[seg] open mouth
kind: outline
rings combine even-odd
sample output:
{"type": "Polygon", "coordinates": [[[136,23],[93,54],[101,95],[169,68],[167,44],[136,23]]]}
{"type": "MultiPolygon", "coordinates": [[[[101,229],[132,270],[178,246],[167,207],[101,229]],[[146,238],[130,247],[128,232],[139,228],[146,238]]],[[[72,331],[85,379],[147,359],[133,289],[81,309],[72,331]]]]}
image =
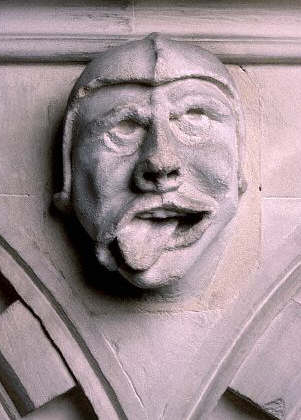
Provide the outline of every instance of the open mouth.
{"type": "Polygon", "coordinates": [[[183,245],[187,245],[197,240],[202,233],[209,225],[213,215],[211,209],[197,211],[189,209],[184,209],[171,206],[164,206],[155,208],[137,213],[135,217],[158,225],[173,224],[174,228],[173,237],[175,241],[172,245],[177,247],[183,245]]]}
{"type": "Polygon", "coordinates": [[[130,207],[118,224],[116,232],[116,237],[119,250],[124,262],[132,269],[138,271],[146,270],[156,262],[163,252],[187,247],[199,240],[214,218],[216,213],[217,207],[216,202],[210,198],[204,199],[200,202],[192,199],[178,198],[171,200],[166,197],[162,200],[162,197],[155,197],[151,196],[138,201],[135,205],[130,207]]]}

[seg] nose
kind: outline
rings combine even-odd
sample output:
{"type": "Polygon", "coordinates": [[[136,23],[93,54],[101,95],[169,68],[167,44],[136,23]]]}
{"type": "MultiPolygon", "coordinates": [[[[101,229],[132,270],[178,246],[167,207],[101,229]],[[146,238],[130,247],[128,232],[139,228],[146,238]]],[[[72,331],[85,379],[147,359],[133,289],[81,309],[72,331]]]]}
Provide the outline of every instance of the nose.
{"type": "Polygon", "coordinates": [[[149,143],[145,146],[148,149],[137,163],[134,170],[134,182],[136,187],[143,192],[155,192],[162,193],[177,190],[182,181],[181,164],[180,160],[172,149],[172,145],[165,132],[164,134],[153,130],[151,138],[146,139],[149,143]]]}

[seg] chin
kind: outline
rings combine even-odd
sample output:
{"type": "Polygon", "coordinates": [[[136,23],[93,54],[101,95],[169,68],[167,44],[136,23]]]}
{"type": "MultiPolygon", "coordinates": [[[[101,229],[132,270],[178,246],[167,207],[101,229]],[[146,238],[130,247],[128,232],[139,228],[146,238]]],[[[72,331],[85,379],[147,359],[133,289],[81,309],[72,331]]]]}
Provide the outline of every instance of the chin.
{"type": "Polygon", "coordinates": [[[170,286],[183,278],[187,269],[184,263],[181,267],[174,265],[174,258],[171,263],[170,259],[172,251],[162,254],[157,262],[146,270],[136,271],[125,265],[118,267],[119,273],[130,283],[134,286],[141,289],[148,290],[153,290],[162,288],[170,286]]]}
{"type": "Polygon", "coordinates": [[[233,210],[235,206],[229,206],[228,211],[224,211],[221,218],[219,213],[215,219],[215,223],[208,226],[196,241],[186,246],[173,247],[162,252],[158,259],[151,265],[144,269],[138,269],[127,262],[123,255],[116,239],[109,244],[97,244],[96,252],[99,263],[111,271],[117,271],[132,285],[140,289],[153,291],[172,287],[176,289],[182,284],[183,288],[188,276],[198,277],[198,273],[193,271],[196,266],[198,271],[201,264],[206,264],[204,257],[208,248],[215,243],[218,237],[235,213],[233,210]]]}

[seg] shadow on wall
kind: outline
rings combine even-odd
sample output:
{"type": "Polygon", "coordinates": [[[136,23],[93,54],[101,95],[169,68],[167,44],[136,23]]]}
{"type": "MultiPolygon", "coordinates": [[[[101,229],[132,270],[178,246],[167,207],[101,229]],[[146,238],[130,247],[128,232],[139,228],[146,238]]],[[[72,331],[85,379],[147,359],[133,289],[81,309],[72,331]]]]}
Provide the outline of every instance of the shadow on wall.
{"type": "Polygon", "coordinates": [[[241,398],[228,391],[226,391],[219,401],[217,406],[211,415],[209,420],[270,420],[275,418],[273,416],[269,416],[247,401],[242,400],[241,398]]]}
{"type": "Polygon", "coordinates": [[[7,279],[0,274],[0,314],[9,306],[19,298],[19,297],[15,290],[12,286],[7,280],[7,279]]]}
{"type": "Polygon", "coordinates": [[[97,420],[97,417],[94,412],[89,402],[82,392],[79,388],[74,388],[74,389],[44,405],[44,406],[36,410],[28,415],[23,418],[29,420],[97,420]]]}

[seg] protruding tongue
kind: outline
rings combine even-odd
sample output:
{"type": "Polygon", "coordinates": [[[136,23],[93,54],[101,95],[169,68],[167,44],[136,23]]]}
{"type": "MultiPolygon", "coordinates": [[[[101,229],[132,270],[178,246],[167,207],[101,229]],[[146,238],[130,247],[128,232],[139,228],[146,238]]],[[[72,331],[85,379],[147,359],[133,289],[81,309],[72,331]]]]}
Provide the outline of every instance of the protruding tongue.
{"type": "Polygon", "coordinates": [[[166,248],[176,227],[177,223],[176,219],[166,219],[161,221],[152,219],[142,219],[135,217],[132,221],[127,224],[122,230],[118,232],[117,237],[118,244],[122,254],[127,264],[134,270],[146,270],[154,264],[166,248]]]}

